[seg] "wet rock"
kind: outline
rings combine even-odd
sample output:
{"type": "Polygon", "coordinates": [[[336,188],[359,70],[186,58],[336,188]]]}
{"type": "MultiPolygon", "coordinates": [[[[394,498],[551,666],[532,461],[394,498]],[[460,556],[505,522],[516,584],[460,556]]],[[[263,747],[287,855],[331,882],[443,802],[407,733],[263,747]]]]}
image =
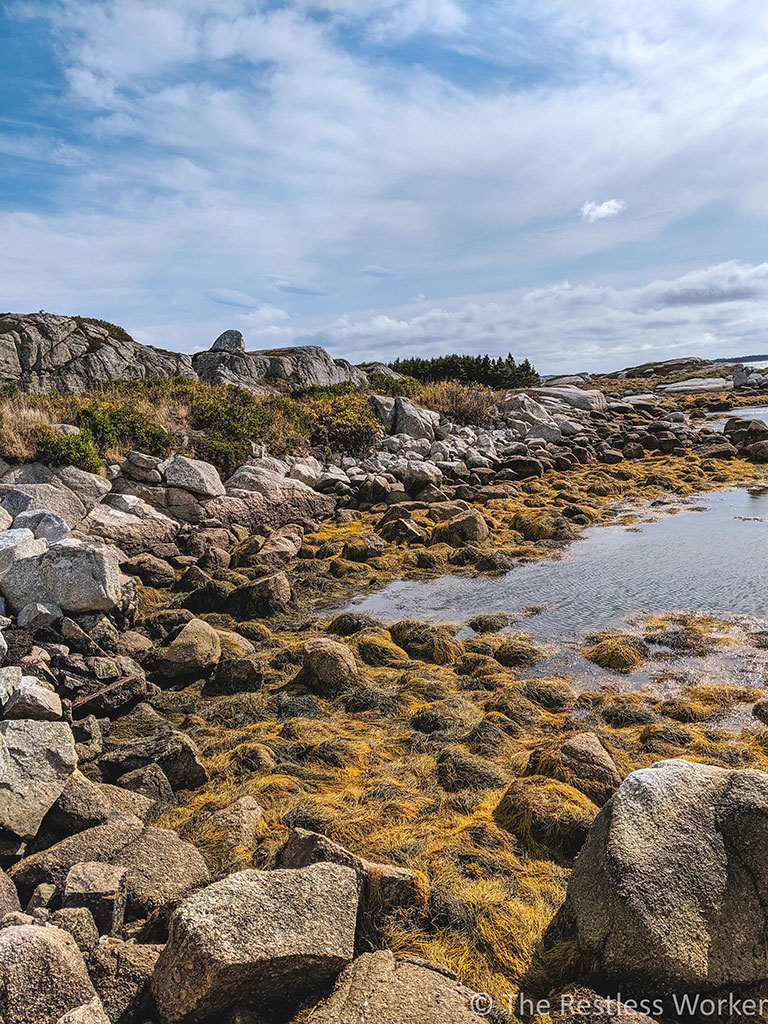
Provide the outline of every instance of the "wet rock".
{"type": "Polygon", "coordinates": [[[81,952],[85,955],[91,952],[99,941],[99,931],[91,913],[84,907],[74,907],[57,909],[51,915],[51,923],[67,932],[72,936],[81,952]]]}
{"type": "Polygon", "coordinates": [[[355,873],[348,868],[322,862],[301,870],[247,871],[231,875],[187,899],[171,916],[168,941],[159,957],[152,979],[152,989],[162,1024],[202,1018],[240,1004],[256,1009],[266,1004],[273,1012],[280,1006],[295,1003],[328,983],[353,957],[358,894],[355,873]]]}
{"type": "Polygon", "coordinates": [[[162,769],[174,790],[196,788],[207,781],[209,775],[200,760],[198,749],[192,740],[183,733],[172,728],[169,723],[160,716],[155,717],[153,734],[118,744],[103,754],[98,764],[107,778],[114,779],[127,773],[154,763],[162,769]]]}
{"type": "Polygon", "coordinates": [[[152,763],[124,774],[117,779],[117,785],[146,798],[161,807],[174,804],[177,802],[169,780],[159,765],[152,763]]]}
{"type": "Polygon", "coordinates": [[[59,1024],[60,1019],[70,1011],[89,1003],[96,995],[80,952],[73,938],[66,932],[58,928],[33,925],[21,925],[0,930],[0,1016],[5,1024],[59,1024]]]}
{"type": "MultiPolygon", "coordinates": [[[[328,999],[312,1011],[313,1024],[405,1024],[478,1024],[488,1018],[473,1011],[475,993],[460,984],[454,974],[444,967],[407,955],[397,956],[387,949],[361,955],[343,971],[328,999]]],[[[481,1002],[482,1007],[489,1005],[481,1002]]]]}
{"type": "Polygon", "coordinates": [[[158,652],[158,667],[164,676],[171,678],[200,674],[210,671],[218,662],[221,652],[221,644],[216,630],[205,621],[198,619],[191,619],[168,644],[158,652]]]}
{"type": "Polygon", "coordinates": [[[228,611],[242,620],[272,616],[286,610],[292,596],[290,584],[285,573],[279,572],[236,588],[230,593],[226,603],[228,611]]]}
{"type": "Polygon", "coordinates": [[[326,638],[319,638],[305,642],[303,650],[304,660],[304,674],[312,687],[323,696],[332,697],[356,685],[359,679],[359,673],[353,652],[346,646],[326,638]]]}
{"type": "Polygon", "coordinates": [[[605,980],[620,978],[627,991],[641,987],[643,991],[700,991],[763,982],[768,974],[764,954],[768,922],[762,894],[768,881],[765,834],[768,799],[768,774],[752,770],[733,770],[681,760],[668,760],[630,774],[599,815],[571,874],[562,919],[573,926],[582,953],[605,980]]]}
{"type": "Polygon", "coordinates": [[[546,747],[535,748],[529,757],[526,771],[527,775],[543,775],[565,782],[581,791],[598,805],[604,804],[613,794],[621,783],[621,776],[613,760],[596,734],[584,731],[564,741],[559,741],[546,747]]]}
{"type": "Polygon", "coordinates": [[[176,573],[169,563],[148,553],[142,553],[127,561],[122,563],[121,569],[128,574],[138,576],[144,585],[158,588],[165,588],[172,587],[176,581],[176,573]]]}
{"type": "Polygon", "coordinates": [[[0,826],[24,839],[35,836],[46,813],[60,795],[77,762],[72,732],[66,723],[28,720],[0,722],[0,826]]]}

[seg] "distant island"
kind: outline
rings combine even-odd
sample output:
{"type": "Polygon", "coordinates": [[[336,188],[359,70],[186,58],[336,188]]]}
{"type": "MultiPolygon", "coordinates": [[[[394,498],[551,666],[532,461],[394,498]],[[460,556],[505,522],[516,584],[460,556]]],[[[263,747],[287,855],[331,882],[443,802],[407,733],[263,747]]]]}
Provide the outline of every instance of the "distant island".
{"type": "Polygon", "coordinates": [[[712,363],[722,363],[726,364],[754,362],[760,360],[768,360],[768,353],[761,354],[747,355],[736,357],[723,357],[712,359],[712,363]]]}

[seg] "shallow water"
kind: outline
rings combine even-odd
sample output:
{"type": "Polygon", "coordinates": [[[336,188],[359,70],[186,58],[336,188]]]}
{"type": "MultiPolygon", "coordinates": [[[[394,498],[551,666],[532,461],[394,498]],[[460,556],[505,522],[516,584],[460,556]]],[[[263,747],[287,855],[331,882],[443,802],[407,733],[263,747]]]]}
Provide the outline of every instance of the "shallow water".
{"type": "Polygon", "coordinates": [[[747,407],[735,409],[727,412],[720,412],[709,414],[710,425],[714,430],[723,431],[726,423],[730,418],[735,417],[746,419],[762,419],[768,422],[768,406],[758,406],[754,407],[747,407]]]}
{"type": "Polygon", "coordinates": [[[527,606],[546,605],[544,610],[518,625],[545,642],[575,642],[586,633],[620,625],[627,616],[640,612],[653,613],[680,609],[768,617],[768,582],[764,573],[768,551],[768,489],[749,488],[709,494],[652,508],[656,521],[639,523],[628,528],[619,525],[590,528],[557,559],[522,563],[503,576],[448,575],[433,581],[399,580],[373,594],[356,600],[349,606],[387,622],[407,617],[460,624],[481,613],[503,611],[522,617],[527,606]]]}

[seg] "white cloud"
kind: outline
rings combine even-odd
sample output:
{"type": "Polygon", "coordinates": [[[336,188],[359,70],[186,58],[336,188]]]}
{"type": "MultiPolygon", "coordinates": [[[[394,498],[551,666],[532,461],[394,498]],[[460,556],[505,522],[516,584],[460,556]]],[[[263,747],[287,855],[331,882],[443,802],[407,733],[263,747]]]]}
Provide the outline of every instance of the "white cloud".
{"type": "Polygon", "coordinates": [[[618,288],[602,285],[561,283],[521,294],[515,302],[470,302],[452,309],[437,306],[407,318],[381,314],[359,321],[345,315],[310,340],[331,347],[335,353],[359,362],[386,353],[387,360],[407,354],[436,355],[454,352],[475,353],[512,351],[517,357],[529,357],[541,371],[616,369],[645,358],[660,358],[677,353],[722,356],[744,354],[745,350],[768,349],[768,263],[752,266],[726,262],[670,280],[658,280],[638,287],[618,288]]]}
{"type": "MultiPolygon", "coordinates": [[[[70,90],[60,98],[62,135],[14,126],[5,144],[16,155],[29,199],[0,210],[0,307],[92,312],[175,346],[208,345],[221,329],[213,316],[213,300],[257,307],[263,282],[288,310],[245,326],[287,338],[323,329],[332,346],[379,344],[382,357],[393,339],[420,345],[509,347],[510,337],[535,341],[540,360],[566,360],[562,337],[578,337],[584,358],[613,360],[617,346],[645,346],[650,338],[631,326],[645,316],[654,345],[669,321],[670,339],[749,337],[764,317],[749,291],[763,286],[736,270],[733,282],[688,279],[688,271],[703,264],[751,266],[761,258],[768,223],[765,37],[768,8],[719,0],[688,6],[657,1],[543,0],[294,0],[273,6],[244,0],[42,0],[24,5],[42,21],[28,23],[39,41],[50,37],[70,90]],[[670,291],[644,291],[647,308],[629,317],[617,296],[639,293],[657,278],[670,291]],[[575,217],[574,182],[585,196],[623,196],[589,201],[575,217]],[[342,310],[357,311],[334,332],[326,326],[342,310]],[[435,314],[396,305],[426,299],[435,314]],[[608,219],[602,230],[585,230],[584,223],[608,219]],[[244,291],[217,287],[220,282],[244,283],[244,291]],[[551,311],[566,314],[563,330],[551,311]]],[[[55,110],[56,96],[46,93],[45,117],[55,110]]]]}
{"type": "Polygon", "coordinates": [[[615,199],[611,199],[603,202],[599,204],[592,201],[585,202],[581,208],[582,219],[590,222],[594,222],[605,219],[615,217],[626,209],[626,204],[623,200],[615,199]]]}

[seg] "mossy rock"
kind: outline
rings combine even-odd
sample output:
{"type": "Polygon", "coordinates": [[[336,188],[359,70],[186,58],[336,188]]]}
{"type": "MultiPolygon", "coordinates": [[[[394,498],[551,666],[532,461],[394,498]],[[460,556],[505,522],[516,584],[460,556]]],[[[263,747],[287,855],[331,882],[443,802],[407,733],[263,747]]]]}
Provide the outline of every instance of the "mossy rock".
{"type": "Polygon", "coordinates": [[[591,645],[581,652],[586,659],[603,668],[623,673],[629,673],[638,668],[649,655],[648,644],[640,638],[620,633],[604,633],[593,636],[591,645]]]}
{"type": "Polygon", "coordinates": [[[403,620],[391,626],[389,631],[393,640],[411,656],[438,665],[453,664],[463,653],[462,645],[445,628],[413,620],[403,620]]]}
{"type": "Polygon", "coordinates": [[[410,661],[408,654],[400,647],[394,643],[389,633],[383,630],[367,633],[359,638],[357,643],[360,656],[365,663],[373,667],[390,666],[401,666],[410,661]]]}
{"type": "Polygon", "coordinates": [[[574,529],[565,517],[546,509],[537,509],[517,512],[512,521],[512,527],[523,535],[526,540],[533,541],[551,540],[564,541],[573,539],[575,535],[574,529]]]}
{"type": "Polygon", "coordinates": [[[509,615],[504,612],[482,614],[468,621],[467,625],[478,634],[491,633],[496,633],[508,626],[510,621],[509,615]]]}
{"type": "Polygon", "coordinates": [[[523,691],[530,700],[550,711],[555,712],[562,711],[572,706],[576,700],[576,693],[564,677],[551,677],[549,678],[536,678],[525,680],[523,684],[523,691]]]}
{"type": "Polygon", "coordinates": [[[450,748],[439,755],[437,763],[437,776],[441,787],[450,793],[465,789],[476,790],[501,788],[509,783],[509,777],[501,768],[482,757],[468,753],[458,748],[450,748]]]}
{"type": "Polygon", "coordinates": [[[542,848],[552,854],[570,858],[577,855],[598,812],[597,804],[570,785],[542,776],[535,775],[513,781],[497,806],[494,816],[498,824],[514,834],[523,843],[534,851],[542,848]]]}
{"type": "Polygon", "coordinates": [[[545,657],[545,651],[527,634],[519,634],[503,639],[495,651],[494,656],[499,663],[505,667],[512,668],[527,668],[532,667],[545,657]]]}
{"type": "Polygon", "coordinates": [[[340,636],[350,636],[363,630],[368,629],[377,625],[374,619],[370,616],[364,613],[356,612],[343,612],[333,618],[327,627],[327,632],[340,636]]]}

